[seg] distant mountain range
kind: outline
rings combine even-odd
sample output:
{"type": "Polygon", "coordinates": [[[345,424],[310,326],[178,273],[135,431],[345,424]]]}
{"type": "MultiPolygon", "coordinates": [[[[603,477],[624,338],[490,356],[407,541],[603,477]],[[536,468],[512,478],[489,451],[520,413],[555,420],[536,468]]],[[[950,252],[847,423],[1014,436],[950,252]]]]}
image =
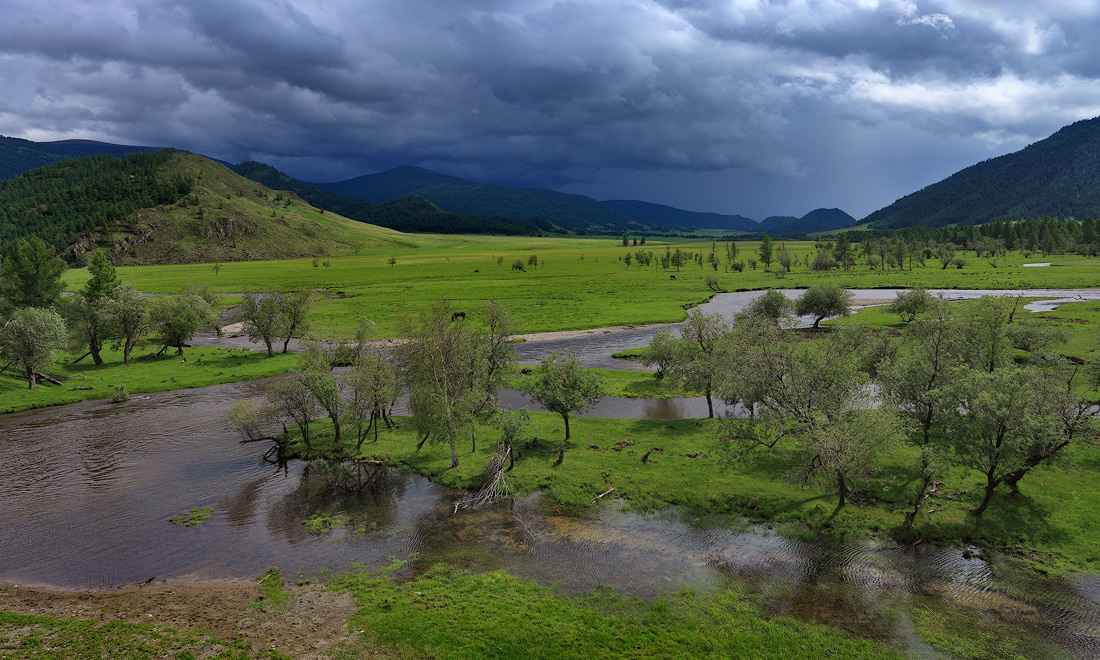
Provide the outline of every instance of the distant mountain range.
{"type": "Polygon", "coordinates": [[[550,222],[563,230],[580,233],[638,233],[651,228],[589,197],[536,188],[518,188],[486,183],[478,183],[417,167],[407,166],[333,183],[313,184],[319,187],[345,195],[379,203],[410,196],[420,196],[440,208],[452,213],[509,218],[517,220],[550,222]]]}
{"type": "MultiPolygon", "coordinates": [[[[312,184],[299,181],[268,165],[250,161],[230,167],[236,173],[275,190],[288,190],[313,206],[359,221],[410,232],[457,233],[488,233],[530,235],[550,233],[603,234],[688,233],[705,230],[735,233],[770,233],[776,235],[794,235],[839,229],[855,223],[855,219],[836,209],[816,209],[802,218],[773,217],[761,224],[745,216],[689,211],[669,206],[634,200],[598,201],[590,197],[537,188],[518,188],[489,183],[480,183],[417,167],[405,166],[340,182],[312,184]]],[[[155,148],[78,140],[42,143],[0,136],[0,179],[5,179],[46,164],[93,154],[118,156],[155,148]]]]}
{"type": "Polygon", "coordinates": [[[752,219],[738,215],[729,215],[714,213],[688,211],[668,206],[634,200],[608,200],[600,203],[621,213],[640,223],[657,227],[710,229],[732,231],[755,232],[759,230],[759,224],[752,219]]]}
{"type": "Polygon", "coordinates": [[[157,150],[153,147],[119,145],[87,140],[67,140],[41,143],[17,138],[0,136],[0,180],[14,177],[23,172],[59,161],[91,155],[112,155],[119,156],[129,153],[157,150]]]}
{"type": "Polygon", "coordinates": [[[943,180],[904,197],[862,219],[859,224],[886,229],[918,226],[937,227],[953,224],[978,224],[991,221],[1018,220],[1049,215],[1056,218],[1100,216],[1100,118],[1078,121],[1061,129],[1051,136],[1016,152],[984,161],[962,170],[943,180]]]}

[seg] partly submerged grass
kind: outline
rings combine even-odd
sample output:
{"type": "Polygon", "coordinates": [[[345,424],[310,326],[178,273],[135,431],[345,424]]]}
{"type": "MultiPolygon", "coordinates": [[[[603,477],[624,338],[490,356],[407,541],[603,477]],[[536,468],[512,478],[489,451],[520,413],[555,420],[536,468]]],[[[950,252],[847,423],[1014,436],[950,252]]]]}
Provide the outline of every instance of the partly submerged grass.
{"type": "MultiPolygon", "coordinates": [[[[856,480],[859,496],[834,515],[836,494],[818,485],[801,486],[789,479],[802,457],[790,446],[759,453],[752,462],[740,460],[723,461],[716,440],[717,420],[630,420],[571,418],[573,437],[561,465],[556,465],[565,430],[559,415],[533,412],[528,436],[539,440],[517,448],[520,457],[508,476],[519,495],[539,491],[560,504],[587,505],[610,487],[632,507],[648,511],[674,505],[702,514],[742,516],[793,532],[826,533],[833,536],[877,536],[896,532],[918,484],[919,455],[908,442],[892,446],[871,467],[872,476],[856,480]]],[[[1019,554],[1041,570],[1100,570],[1100,532],[1095,513],[1100,507],[1100,448],[1080,444],[1069,449],[1060,464],[1036,467],[1020,484],[1021,492],[1013,496],[1000,491],[979,525],[968,511],[980,498],[980,474],[952,467],[941,478],[944,484],[916,521],[915,538],[946,544],[978,543],[1019,554]]],[[[397,430],[383,430],[377,443],[364,443],[363,455],[407,467],[454,488],[476,488],[482,483],[484,465],[495,444],[496,430],[484,424],[477,430],[477,452],[471,452],[468,435],[457,443],[460,467],[451,469],[448,445],[428,443],[419,452],[413,426],[404,419],[397,430]]]]}

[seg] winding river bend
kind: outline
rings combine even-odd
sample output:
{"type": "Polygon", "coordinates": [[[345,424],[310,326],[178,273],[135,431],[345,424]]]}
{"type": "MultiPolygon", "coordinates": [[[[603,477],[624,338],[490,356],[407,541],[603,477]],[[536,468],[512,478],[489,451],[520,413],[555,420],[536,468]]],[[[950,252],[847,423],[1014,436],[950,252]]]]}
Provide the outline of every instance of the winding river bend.
{"type": "MultiPolygon", "coordinates": [[[[252,577],[275,564],[288,573],[345,570],[354,562],[377,567],[392,557],[417,556],[407,571],[420,571],[440,559],[479,568],[504,568],[517,575],[582,591],[605,584],[641,598],[676,589],[716,590],[732,580],[751,583],[769,611],[827,622],[862,635],[899,641],[920,655],[925,649],[907,634],[906,616],[896,614],[899,604],[920,605],[947,617],[959,608],[996,618],[1084,658],[1100,657],[1100,577],[1049,578],[1016,570],[1003,558],[963,548],[905,547],[881,539],[840,545],[790,538],[759,527],[709,528],[672,511],[646,515],[627,512],[614,504],[576,510],[552,506],[537,495],[494,508],[450,516],[454,494],[424,477],[387,470],[373,487],[354,497],[340,498],[327,493],[297,461],[282,469],[263,462],[256,446],[241,445],[220,426],[222,416],[236,400],[262,395],[263,381],[136,396],[124,404],[95,401],[0,416],[0,568],[0,583],[76,588],[100,588],[136,584],[151,579],[252,577]],[[349,524],[332,535],[312,535],[301,522],[317,511],[347,515],[349,524]],[[194,528],[170,524],[167,518],[197,506],[213,507],[213,518],[194,528]]],[[[619,400],[595,415],[662,418],[701,416],[689,400],[654,402],[619,400]]]]}

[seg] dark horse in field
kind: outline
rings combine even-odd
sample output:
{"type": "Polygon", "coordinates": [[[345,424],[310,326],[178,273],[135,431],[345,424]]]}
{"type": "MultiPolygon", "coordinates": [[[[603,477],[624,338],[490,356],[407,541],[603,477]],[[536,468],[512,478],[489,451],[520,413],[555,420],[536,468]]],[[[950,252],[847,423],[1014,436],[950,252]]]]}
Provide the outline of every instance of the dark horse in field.
{"type": "Polygon", "coordinates": [[[467,314],[463,311],[457,311],[452,314],[451,319],[452,322],[459,319],[465,320],[467,314]]]}

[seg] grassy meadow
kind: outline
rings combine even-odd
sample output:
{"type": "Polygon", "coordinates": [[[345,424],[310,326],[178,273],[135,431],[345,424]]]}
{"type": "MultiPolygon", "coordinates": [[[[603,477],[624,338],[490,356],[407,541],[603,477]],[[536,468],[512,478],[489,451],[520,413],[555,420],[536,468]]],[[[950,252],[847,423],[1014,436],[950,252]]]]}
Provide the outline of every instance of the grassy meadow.
{"type": "MultiPolygon", "coordinates": [[[[523,324],[524,333],[683,321],[686,307],[705,301],[714,293],[704,282],[706,275],[716,275],[723,291],[805,287],[826,281],[853,288],[922,286],[928,288],[1079,288],[1100,284],[1100,259],[1068,255],[1044,257],[1013,252],[995,262],[966,255],[967,267],[943,269],[935,258],[911,270],[876,271],[861,263],[851,270],[813,271],[802,264],[785,273],[776,262],[767,272],[762,264],[739,273],[705,264],[713,243],[706,240],[650,239],[645,246],[624,248],[616,238],[547,238],[390,234],[365,236],[355,255],[320,258],[317,266],[311,258],[270,261],[225,262],[216,273],[212,264],[137,266],[119,268],[120,278],[149,293],[176,293],[188,282],[208,282],[223,292],[320,290],[312,312],[314,332],[325,337],[349,337],[362,316],[374,320],[381,337],[399,336],[400,320],[445,297],[461,310],[472,311],[491,299],[502,302],[523,324]],[[658,265],[665,248],[704,253],[704,264],[666,270],[658,265]],[[655,254],[649,267],[628,266],[620,258],[642,248],[655,254]],[[1020,267],[1024,262],[1053,261],[1051,268],[1020,267]],[[524,265],[525,271],[511,269],[517,259],[524,265]],[[530,258],[537,257],[538,265],[527,265],[530,258]]],[[[813,242],[789,242],[785,244],[798,261],[815,251],[813,242]]],[[[66,276],[66,289],[78,289],[88,277],[86,269],[73,269],[66,276]]],[[[737,242],[739,261],[757,258],[758,242],[737,242]]],[[[725,243],[716,243],[716,253],[725,265],[725,243]]]]}
{"type": "Polygon", "coordinates": [[[72,403],[86,400],[112,398],[118,385],[125,385],[131,395],[249,380],[285,373],[296,367],[298,356],[277,354],[273,359],[258,351],[213,347],[194,347],[186,349],[186,361],[181,360],[173,348],[160,356],[149,356],[155,349],[146,347],[133,352],[130,366],[123,364],[121,351],[106,349],[102,353],[104,364],[96,367],[89,357],[77,364],[70,363],[80,355],[60,354],[56,365],[47,371],[64,383],[61,387],[40,382],[35,390],[28,388],[26,379],[12,367],[0,374],[0,414],[33,408],[72,403]]]}

